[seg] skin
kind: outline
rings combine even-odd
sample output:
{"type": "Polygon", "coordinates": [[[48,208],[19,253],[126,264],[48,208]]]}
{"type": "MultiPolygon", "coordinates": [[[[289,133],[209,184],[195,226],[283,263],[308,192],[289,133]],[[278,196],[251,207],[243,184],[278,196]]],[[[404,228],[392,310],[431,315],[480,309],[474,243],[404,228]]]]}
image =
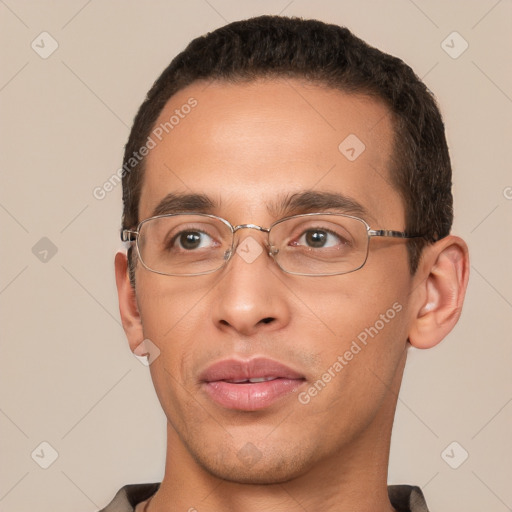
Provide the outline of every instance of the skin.
{"type": "MultiPolygon", "coordinates": [[[[125,253],[116,255],[116,274],[122,320],[132,351],[147,337],[160,349],[160,356],[149,366],[155,388],[168,420],[167,460],[163,482],[150,504],[149,511],[251,512],[264,511],[392,511],[386,487],[391,429],[408,346],[428,348],[442,340],[459,319],[468,276],[468,250],[462,239],[450,236],[426,248],[416,275],[410,275],[405,241],[385,238],[371,239],[368,262],[361,270],[340,276],[308,277],[284,274],[264,251],[250,264],[236,254],[226,267],[212,274],[193,277],[164,277],[137,265],[135,291],[129,283],[125,253]],[[304,375],[306,380],[298,391],[308,390],[349,347],[354,339],[398,302],[402,310],[306,405],[300,403],[295,393],[258,412],[228,410],[214,403],[203,391],[197,375],[212,363],[230,357],[245,359],[260,356],[276,359],[304,375]],[[241,457],[250,442],[255,459],[241,457]]],[[[309,190],[342,194],[360,202],[369,213],[365,219],[373,229],[405,230],[403,204],[389,177],[393,134],[388,108],[372,99],[291,80],[276,79],[245,84],[194,83],[171,98],[156,124],[166,120],[193,96],[199,103],[148,155],[138,220],[152,216],[155,206],[169,193],[204,193],[220,204],[212,211],[235,225],[249,223],[266,226],[290,213],[267,208],[286,196],[309,190]],[[367,147],[352,163],[337,148],[349,134],[355,134],[367,147]]],[[[241,244],[249,236],[264,246],[266,234],[244,229],[236,235],[241,244]]]]}

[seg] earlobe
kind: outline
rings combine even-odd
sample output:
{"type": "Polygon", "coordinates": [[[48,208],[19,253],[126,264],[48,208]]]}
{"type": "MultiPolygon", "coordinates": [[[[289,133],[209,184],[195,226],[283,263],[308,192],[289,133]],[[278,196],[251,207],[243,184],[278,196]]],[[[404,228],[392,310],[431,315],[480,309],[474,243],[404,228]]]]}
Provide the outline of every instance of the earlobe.
{"type": "Polygon", "coordinates": [[[417,274],[420,281],[413,292],[416,296],[414,316],[409,333],[409,340],[412,346],[419,348],[429,348],[438,344],[454,327],[460,316],[469,277],[469,260],[467,244],[459,237],[449,236],[424,249],[424,254],[417,274]]]}
{"type": "Polygon", "coordinates": [[[144,338],[141,320],[137,304],[134,288],[130,282],[128,270],[128,261],[127,256],[123,251],[119,251],[115,257],[115,264],[116,284],[118,293],[119,309],[123,327],[129,342],[130,348],[133,352],[140,345],[144,338]]]}

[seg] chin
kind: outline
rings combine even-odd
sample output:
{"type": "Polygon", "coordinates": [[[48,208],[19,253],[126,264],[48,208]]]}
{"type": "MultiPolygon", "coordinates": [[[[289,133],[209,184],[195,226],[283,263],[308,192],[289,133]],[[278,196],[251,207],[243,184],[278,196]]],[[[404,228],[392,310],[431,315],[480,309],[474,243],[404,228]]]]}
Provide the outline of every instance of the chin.
{"type": "Polygon", "coordinates": [[[312,460],[308,462],[308,457],[299,453],[287,454],[282,452],[276,453],[260,453],[252,443],[247,443],[239,452],[230,456],[226,454],[209,454],[203,453],[194,457],[197,463],[208,473],[217,478],[234,483],[258,485],[281,484],[294,479],[304,474],[309,466],[313,464],[312,460]]]}
{"type": "Polygon", "coordinates": [[[268,465],[249,468],[239,465],[219,467],[208,467],[203,465],[203,468],[210,474],[215,477],[229,482],[241,484],[256,485],[282,484],[294,479],[301,475],[303,471],[299,471],[295,468],[290,468],[287,463],[284,468],[281,463],[278,467],[268,467],[268,465]]]}

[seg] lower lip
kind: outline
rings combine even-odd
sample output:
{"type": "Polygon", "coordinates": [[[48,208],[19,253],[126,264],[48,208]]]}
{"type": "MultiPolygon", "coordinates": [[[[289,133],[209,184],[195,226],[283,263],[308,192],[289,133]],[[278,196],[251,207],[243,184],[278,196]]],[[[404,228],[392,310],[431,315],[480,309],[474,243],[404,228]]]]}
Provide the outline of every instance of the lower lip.
{"type": "Polygon", "coordinates": [[[293,379],[279,378],[271,381],[252,383],[246,383],[236,384],[223,381],[204,382],[205,389],[210,398],[218,404],[226,408],[247,411],[254,411],[264,409],[285,396],[296,392],[299,387],[304,383],[304,379],[293,379]]]}

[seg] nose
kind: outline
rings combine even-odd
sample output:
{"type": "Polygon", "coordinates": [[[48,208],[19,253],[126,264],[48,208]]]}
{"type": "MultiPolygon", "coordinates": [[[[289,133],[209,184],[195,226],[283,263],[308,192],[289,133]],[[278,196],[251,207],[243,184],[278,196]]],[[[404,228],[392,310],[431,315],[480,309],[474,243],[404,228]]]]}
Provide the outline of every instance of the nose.
{"type": "Polygon", "coordinates": [[[215,288],[216,295],[213,310],[213,320],[217,328],[226,331],[231,331],[241,335],[248,336],[261,332],[268,332],[282,328],[290,322],[290,303],[286,293],[287,289],[282,282],[281,272],[266,248],[263,234],[258,233],[253,235],[245,235],[240,239],[219,283],[215,288]]]}

